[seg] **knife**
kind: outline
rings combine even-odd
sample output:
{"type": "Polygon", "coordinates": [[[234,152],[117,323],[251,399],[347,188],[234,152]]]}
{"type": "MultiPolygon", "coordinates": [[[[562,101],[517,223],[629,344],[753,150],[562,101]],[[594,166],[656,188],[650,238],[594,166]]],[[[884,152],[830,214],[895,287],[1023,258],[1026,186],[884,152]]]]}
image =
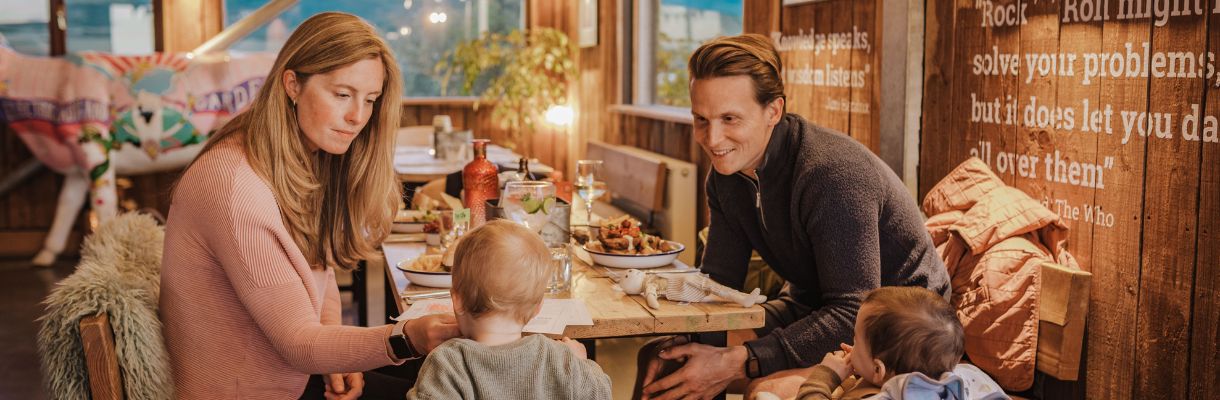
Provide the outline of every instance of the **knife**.
{"type": "Polygon", "coordinates": [[[417,301],[425,299],[431,299],[446,298],[450,296],[450,292],[447,290],[441,291],[425,292],[409,294],[405,292],[399,294],[403,297],[407,304],[412,304],[417,301]]]}

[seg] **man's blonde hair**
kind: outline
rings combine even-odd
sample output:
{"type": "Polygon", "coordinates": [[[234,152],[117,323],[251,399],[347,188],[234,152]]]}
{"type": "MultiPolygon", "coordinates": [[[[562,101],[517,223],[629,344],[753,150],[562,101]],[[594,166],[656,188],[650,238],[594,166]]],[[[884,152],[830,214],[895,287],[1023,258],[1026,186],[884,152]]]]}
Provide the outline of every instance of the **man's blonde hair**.
{"type": "Polygon", "coordinates": [[[779,53],[769,38],[758,34],[745,34],[734,36],[716,38],[705,43],[693,52],[688,61],[688,71],[692,80],[735,76],[747,76],[751,78],[755,91],[755,100],[761,105],[766,105],[780,98],[785,98],[783,81],[781,76],[782,61],[779,53]]]}
{"type": "Polygon", "coordinates": [[[493,220],[465,235],[456,246],[453,270],[453,292],[460,302],[465,313],[476,318],[491,313],[505,313],[523,324],[532,318],[543,298],[547,283],[553,269],[550,253],[546,245],[537,234],[515,223],[504,220],[493,220]]]}

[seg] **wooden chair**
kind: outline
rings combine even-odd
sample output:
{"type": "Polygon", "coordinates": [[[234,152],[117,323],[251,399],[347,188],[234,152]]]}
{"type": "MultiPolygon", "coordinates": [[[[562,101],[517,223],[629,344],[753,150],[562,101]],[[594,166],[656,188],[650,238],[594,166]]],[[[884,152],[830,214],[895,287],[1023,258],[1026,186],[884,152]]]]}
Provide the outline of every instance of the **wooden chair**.
{"type": "Polygon", "coordinates": [[[119,366],[113,333],[108,314],[104,313],[99,313],[82,318],[79,324],[81,342],[85,359],[88,375],[91,398],[95,400],[119,400],[124,398],[123,379],[119,366]]]}

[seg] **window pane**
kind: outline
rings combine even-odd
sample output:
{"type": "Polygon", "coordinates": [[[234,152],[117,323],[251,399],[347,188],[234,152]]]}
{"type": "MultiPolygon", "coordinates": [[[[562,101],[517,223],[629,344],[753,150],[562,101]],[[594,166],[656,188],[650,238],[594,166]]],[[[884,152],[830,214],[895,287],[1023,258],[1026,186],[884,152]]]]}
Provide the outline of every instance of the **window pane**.
{"type": "MultiPolygon", "coordinates": [[[[338,2],[318,0],[302,0],[270,23],[235,44],[231,49],[235,51],[277,51],[295,28],[308,17],[324,11],[340,11],[360,16],[380,31],[395,54],[403,76],[405,97],[441,96],[441,84],[433,75],[434,66],[443,54],[463,41],[477,38],[482,32],[489,31],[504,33],[524,27],[522,0],[384,0],[349,2],[338,2]]],[[[225,5],[226,24],[234,23],[262,6],[265,0],[228,0],[225,5]]],[[[447,95],[457,96],[461,85],[456,75],[451,81],[447,95]]]]}
{"type": "Polygon", "coordinates": [[[50,54],[49,9],[49,2],[45,1],[17,0],[0,0],[0,17],[0,45],[9,46],[21,54],[46,56],[50,54]]]}
{"type": "Polygon", "coordinates": [[[66,36],[66,48],[68,52],[91,51],[101,51],[116,54],[149,54],[153,52],[155,40],[151,0],[65,0],[65,7],[67,23],[66,36]]]}
{"type": "Polygon", "coordinates": [[[655,84],[654,104],[689,107],[689,74],[687,70],[687,61],[691,53],[703,42],[715,37],[742,34],[742,0],[658,0],[656,34],[654,38],[655,84]]]}

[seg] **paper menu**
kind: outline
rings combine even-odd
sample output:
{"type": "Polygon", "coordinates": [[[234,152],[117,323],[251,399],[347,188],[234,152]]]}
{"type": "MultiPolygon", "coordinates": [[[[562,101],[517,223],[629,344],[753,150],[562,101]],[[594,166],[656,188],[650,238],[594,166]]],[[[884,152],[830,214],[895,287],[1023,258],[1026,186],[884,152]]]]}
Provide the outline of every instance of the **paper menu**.
{"type": "MultiPolygon", "coordinates": [[[[548,298],[543,300],[541,312],[527,323],[523,330],[530,333],[562,334],[566,327],[570,325],[593,325],[592,319],[584,302],[579,299],[554,299],[548,298]]],[[[418,318],[424,316],[433,314],[452,313],[453,309],[451,299],[424,299],[416,302],[401,315],[394,319],[398,321],[418,318]]]]}

